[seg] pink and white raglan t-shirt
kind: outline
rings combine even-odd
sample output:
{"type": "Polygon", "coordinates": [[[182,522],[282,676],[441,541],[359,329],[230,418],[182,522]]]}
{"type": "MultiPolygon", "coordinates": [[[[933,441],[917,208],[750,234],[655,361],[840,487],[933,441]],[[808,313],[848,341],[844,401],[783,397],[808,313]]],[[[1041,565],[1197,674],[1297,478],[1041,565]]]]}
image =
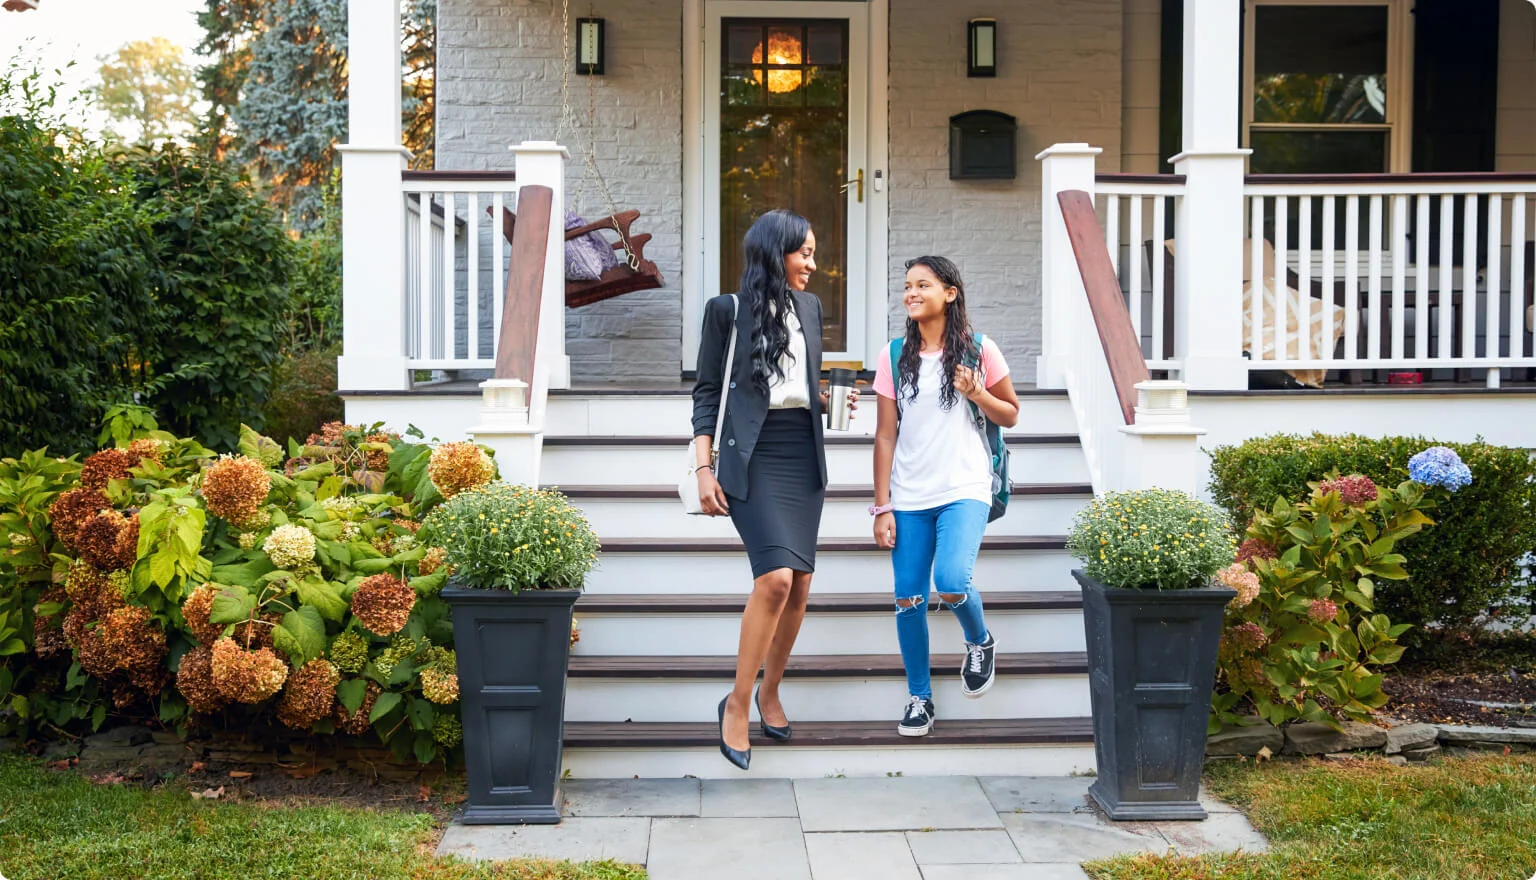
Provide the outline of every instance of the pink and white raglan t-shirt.
{"type": "MultiPolygon", "coordinates": [[[[990,505],[992,481],[989,452],[984,438],[973,422],[969,404],[958,392],[954,406],[946,412],[940,404],[940,390],[944,382],[942,352],[920,354],[916,399],[902,398],[899,402],[901,416],[891,475],[890,501],[898,511],[928,510],[962,500],[976,500],[990,505]]],[[[982,337],[981,370],[988,389],[1009,375],[1009,368],[999,348],[990,337],[982,337]]],[[[885,398],[896,399],[896,387],[887,348],[877,362],[873,390],[885,398]]]]}

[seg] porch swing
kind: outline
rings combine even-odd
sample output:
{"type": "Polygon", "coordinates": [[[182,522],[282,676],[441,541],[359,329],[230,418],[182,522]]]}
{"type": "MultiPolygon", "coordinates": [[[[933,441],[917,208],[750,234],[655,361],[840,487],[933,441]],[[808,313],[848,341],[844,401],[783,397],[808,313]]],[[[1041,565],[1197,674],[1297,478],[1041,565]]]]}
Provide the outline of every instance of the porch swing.
{"type": "MultiPolygon", "coordinates": [[[[588,179],[594,177],[610,214],[590,223],[580,223],[564,231],[566,272],[565,302],[568,308],[577,308],[632,292],[663,287],[663,276],[655,263],[645,258],[643,249],[653,236],[648,233],[631,233],[631,226],[642,214],[634,209],[619,211],[596,161],[595,142],[595,85],[588,77],[589,108],[582,174],[574,203],[579,206],[584,198],[588,179]],[[617,241],[610,243],[602,235],[609,231],[617,233],[617,241]],[[582,267],[581,277],[571,277],[572,268],[582,267]]],[[[571,67],[569,0],[563,0],[561,116],[556,135],[557,142],[574,116],[569,98],[569,80],[571,67]]],[[[509,208],[503,208],[502,232],[510,246],[515,232],[516,216],[509,208]]]]}

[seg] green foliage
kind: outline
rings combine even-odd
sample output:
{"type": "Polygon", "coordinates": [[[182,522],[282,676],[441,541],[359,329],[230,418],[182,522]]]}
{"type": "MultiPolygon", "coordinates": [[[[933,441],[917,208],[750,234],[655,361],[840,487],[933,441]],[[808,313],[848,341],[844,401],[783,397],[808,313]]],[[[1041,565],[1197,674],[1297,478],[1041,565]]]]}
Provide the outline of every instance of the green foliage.
{"type": "MultiPolygon", "coordinates": [[[[1344,719],[1364,720],[1389,700],[1382,690],[1383,668],[1397,662],[1404,650],[1396,639],[1410,628],[1374,611],[1377,582],[1402,580],[1408,576],[1395,545],[1433,522],[1423,511],[1433,505],[1423,485],[1407,480],[1394,489],[1375,487],[1375,492],[1346,500],[1332,483],[1313,484],[1311,495],[1296,505],[1277,497],[1269,510],[1257,512],[1247,530],[1243,556],[1259,582],[1257,593],[1242,591],[1226,609],[1226,626],[1219,655],[1221,691],[1213,700],[1212,730],[1237,722],[1249,710],[1275,725],[1297,720],[1336,724],[1344,719]]],[[[1241,581],[1243,573],[1223,572],[1223,581],[1241,581]]]]}
{"type": "Polygon", "coordinates": [[[1108,493],[1094,500],[1075,517],[1067,548],[1084,563],[1085,574],[1109,587],[1130,588],[1182,589],[1207,586],[1217,570],[1231,561],[1234,549],[1230,522],[1223,512],[1182,492],[1160,489],[1108,493]]]}
{"type": "Polygon", "coordinates": [[[341,419],[344,415],[343,401],[336,393],[338,347],[293,353],[277,364],[270,395],[263,409],[264,429],[273,437],[283,441],[292,438],[300,441],[319,430],[321,425],[341,419]]]}
{"type": "Polygon", "coordinates": [[[447,563],[455,569],[454,580],[470,587],[516,591],[527,589],[579,589],[585,576],[594,564],[599,547],[597,539],[584,517],[558,491],[533,489],[497,482],[459,493],[436,509],[426,518],[422,539],[447,550],[447,563]]]}
{"type": "Polygon", "coordinates": [[[1455,450],[1472,471],[1473,483],[1439,500],[1436,515],[1446,526],[1429,535],[1409,536],[1399,547],[1411,577],[1382,587],[1375,605],[1392,619],[1421,628],[1433,625],[1464,629],[1488,612],[1523,615],[1515,601],[1532,587],[1520,561],[1536,548],[1536,464],[1525,450],[1479,443],[1455,444],[1409,437],[1313,436],[1276,435],[1214,450],[1212,494],[1242,528],[1256,509],[1268,507],[1275,498],[1299,499],[1308,495],[1308,484],[1332,472],[1363,474],[1381,485],[1396,485],[1407,478],[1407,460],[1430,445],[1446,445],[1455,450]]]}
{"type": "Polygon", "coordinates": [[[121,139],[146,145],[172,138],[185,138],[194,132],[198,119],[193,106],[197,96],[197,82],[184,48],[163,37],[156,37],[128,42],[111,55],[100,58],[99,81],[93,92],[96,101],[113,123],[130,125],[133,137],[117,132],[121,139]]]}

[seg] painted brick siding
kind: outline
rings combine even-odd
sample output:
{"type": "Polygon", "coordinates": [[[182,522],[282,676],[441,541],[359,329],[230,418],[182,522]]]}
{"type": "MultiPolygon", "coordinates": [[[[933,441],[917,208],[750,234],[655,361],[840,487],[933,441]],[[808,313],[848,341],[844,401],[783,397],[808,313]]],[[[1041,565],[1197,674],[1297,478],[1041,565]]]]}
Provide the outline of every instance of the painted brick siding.
{"type": "Polygon", "coordinates": [[[1496,136],[1497,170],[1536,170],[1536,90],[1532,87],[1536,82],[1536,11],[1528,0],[1502,0],[1500,8],[1499,58],[1496,136]]]}
{"type": "Polygon", "coordinates": [[[1122,172],[1153,174],[1160,171],[1159,140],[1159,122],[1161,59],[1161,0],[1124,0],[1124,58],[1122,78],[1123,99],[1122,118],[1122,172]]]}
{"type": "Polygon", "coordinates": [[[1122,119],[1122,0],[1049,0],[933,3],[929,0],[891,0],[890,215],[891,335],[901,332],[904,316],[899,295],[905,259],[932,252],[954,258],[964,273],[970,315],[975,326],[999,341],[1018,383],[1033,382],[1041,343],[1040,168],[1032,157],[1055,142],[1083,141],[1105,148],[1099,162],[1106,170],[1119,167],[1122,119]],[[952,114],[975,109],[999,110],[1018,118],[1018,178],[1010,181],[951,181],[948,176],[948,120],[952,114]],[[966,77],[966,21],[980,16],[998,19],[998,76],[992,80],[966,77]]]}
{"type": "MultiPolygon", "coordinates": [[[[657,263],[667,282],[663,288],[635,293],[567,312],[567,348],[575,381],[677,382],[681,360],[681,3],[640,0],[599,0],[571,4],[572,19],[589,13],[620,24],[621,37],[610,30],[604,77],[571,76],[570,87],[579,127],[561,138],[573,152],[567,177],[568,197],[574,200],[581,184],[587,127],[589,81],[595,91],[597,161],[620,209],[636,208],[643,214],[634,231],[653,234],[645,255],[657,263]]],[[[444,0],[439,5],[437,167],[450,170],[509,169],[514,164],[508,146],[525,140],[554,139],[559,119],[561,76],[561,6],[558,0],[444,0]]],[[[589,218],[610,213],[593,179],[578,208],[589,218]]]]}

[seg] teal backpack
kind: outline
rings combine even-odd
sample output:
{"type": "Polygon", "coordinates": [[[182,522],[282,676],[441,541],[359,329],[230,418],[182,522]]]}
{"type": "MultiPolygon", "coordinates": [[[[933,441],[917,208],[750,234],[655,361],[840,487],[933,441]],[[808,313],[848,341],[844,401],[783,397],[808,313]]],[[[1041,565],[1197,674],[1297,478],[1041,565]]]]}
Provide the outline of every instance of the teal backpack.
{"type": "MultiPolygon", "coordinates": [[[[1012,488],[1009,472],[1009,452],[1004,440],[1001,427],[987,419],[974,403],[967,400],[974,424],[983,437],[989,452],[992,480],[991,492],[992,497],[988,521],[992,522],[1002,517],[1006,512],[1012,488]]],[[[888,351],[893,387],[896,397],[899,424],[901,401],[898,363],[904,339],[897,337],[888,344],[888,351]]],[[[976,332],[974,336],[978,357],[985,337],[976,332]]],[[[979,370],[979,364],[969,362],[964,365],[979,370]]]]}

